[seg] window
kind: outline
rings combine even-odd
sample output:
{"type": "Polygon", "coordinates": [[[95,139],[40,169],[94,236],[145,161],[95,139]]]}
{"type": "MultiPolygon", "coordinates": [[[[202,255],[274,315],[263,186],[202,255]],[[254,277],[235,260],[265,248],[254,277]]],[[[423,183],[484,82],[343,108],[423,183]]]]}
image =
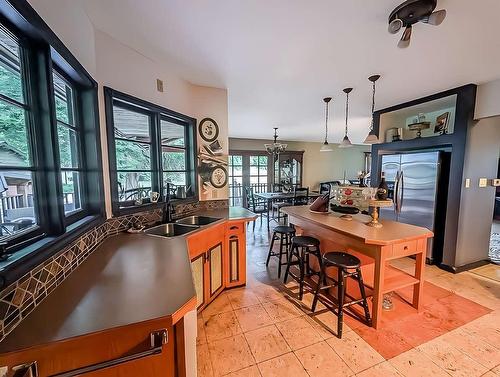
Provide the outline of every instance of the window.
{"type": "Polygon", "coordinates": [[[115,214],[133,212],[135,207],[152,203],[150,199],[153,192],[161,193],[160,201],[165,198],[167,186],[171,188],[171,194],[175,196],[176,188],[184,187],[188,198],[194,198],[196,193],[194,128],[195,119],[183,115],[113,90],[105,87],[106,110],[108,133],[108,146],[110,154],[110,172],[112,183],[112,192],[113,210],[115,214]]]}
{"type": "Polygon", "coordinates": [[[5,29],[0,26],[0,236],[6,238],[29,230],[35,227],[37,223],[33,179],[33,172],[35,168],[32,156],[29,132],[30,107],[27,103],[25,92],[25,82],[22,52],[17,39],[5,29]]]}
{"type": "Polygon", "coordinates": [[[97,84],[55,35],[27,3],[19,2],[7,2],[0,5],[0,230],[1,258],[0,285],[11,282],[57,252],[88,227],[104,221],[104,206],[97,103],[97,84]]]}
{"type": "Polygon", "coordinates": [[[272,172],[272,160],[266,151],[230,151],[229,158],[229,195],[230,205],[235,206],[246,206],[246,188],[251,187],[254,193],[270,191],[270,175],[272,172]]]}
{"type": "Polygon", "coordinates": [[[229,155],[228,167],[229,179],[229,202],[230,206],[242,206],[243,204],[243,156],[239,155],[229,155]]]}
{"type": "Polygon", "coordinates": [[[62,189],[65,214],[69,214],[82,208],[81,175],[80,149],[79,146],[81,138],[80,131],[78,127],[76,119],[75,92],[69,83],[58,72],[54,70],[53,75],[54,99],[55,103],[60,164],[62,189]]]}

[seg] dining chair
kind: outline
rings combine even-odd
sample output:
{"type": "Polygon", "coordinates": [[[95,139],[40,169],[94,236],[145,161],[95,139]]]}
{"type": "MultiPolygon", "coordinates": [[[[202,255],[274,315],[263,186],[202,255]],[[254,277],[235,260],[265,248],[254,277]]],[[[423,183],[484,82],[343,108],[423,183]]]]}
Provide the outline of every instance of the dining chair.
{"type": "MultiPolygon", "coordinates": [[[[261,227],[262,225],[262,217],[265,213],[266,217],[268,212],[267,205],[267,200],[260,200],[255,198],[253,188],[251,187],[245,187],[247,203],[247,208],[254,213],[260,215],[261,227]]],[[[253,222],[253,231],[255,231],[255,219],[253,222]]]]}
{"type": "Polygon", "coordinates": [[[296,206],[303,205],[307,205],[309,202],[309,187],[295,187],[294,190],[294,196],[292,200],[292,205],[296,206]]]}

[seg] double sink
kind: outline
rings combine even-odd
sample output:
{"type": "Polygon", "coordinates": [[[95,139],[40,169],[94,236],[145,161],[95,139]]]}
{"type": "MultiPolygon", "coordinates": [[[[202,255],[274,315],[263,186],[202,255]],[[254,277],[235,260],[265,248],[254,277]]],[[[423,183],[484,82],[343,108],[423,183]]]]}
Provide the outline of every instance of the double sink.
{"type": "Polygon", "coordinates": [[[169,238],[178,236],[185,235],[198,229],[202,226],[208,225],[222,219],[213,217],[205,216],[195,216],[189,216],[178,220],[174,223],[168,223],[159,225],[145,230],[146,235],[147,234],[169,238]]]}

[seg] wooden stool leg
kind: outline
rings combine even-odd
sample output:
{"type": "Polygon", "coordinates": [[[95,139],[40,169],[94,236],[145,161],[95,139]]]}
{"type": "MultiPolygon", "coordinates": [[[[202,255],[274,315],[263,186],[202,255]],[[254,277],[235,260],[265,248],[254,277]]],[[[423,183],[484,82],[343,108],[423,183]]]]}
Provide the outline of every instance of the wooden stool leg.
{"type": "Polygon", "coordinates": [[[290,268],[292,261],[294,253],[294,249],[295,249],[298,247],[292,243],[291,249],[290,250],[290,254],[288,259],[287,266],[285,271],[284,280],[284,284],[288,283],[287,282],[287,279],[289,274],[290,268]]]}
{"type": "Polygon", "coordinates": [[[280,278],[281,274],[282,259],[284,248],[284,236],[285,236],[282,232],[280,235],[280,249],[279,253],[278,270],[278,278],[280,278]]]}
{"type": "Polygon", "coordinates": [[[356,271],[357,275],[357,278],[361,295],[362,299],[363,299],[362,304],[363,307],[365,312],[365,315],[368,326],[372,325],[371,317],[369,311],[369,309],[366,296],[365,289],[360,267],[356,271]]]}
{"type": "Polygon", "coordinates": [[[275,238],[276,234],[277,233],[273,232],[272,237],[268,254],[266,262],[266,267],[267,267],[270,261],[270,257],[271,257],[274,245],[275,238]]]}
{"type": "Polygon", "coordinates": [[[305,269],[305,250],[303,246],[301,249],[299,261],[300,272],[299,285],[299,300],[302,300],[303,296],[304,287],[305,269]]]}
{"type": "Polygon", "coordinates": [[[343,320],[343,308],[344,304],[345,288],[344,273],[343,269],[339,267],[338,270],[338,317],[337,336],[340,340],[342,336],[343,320]]]}

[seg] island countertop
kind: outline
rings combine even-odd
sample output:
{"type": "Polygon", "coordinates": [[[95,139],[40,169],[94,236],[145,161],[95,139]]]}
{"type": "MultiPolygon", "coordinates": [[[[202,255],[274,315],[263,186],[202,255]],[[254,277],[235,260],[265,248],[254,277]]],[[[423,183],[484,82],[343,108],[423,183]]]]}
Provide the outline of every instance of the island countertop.
{"type": "Polygon", "coordinates": [[[347,235],[358,239],[366,244],[379,245],[388,245],[404,241],[408,241],[424,237],[427,238],[433,237],[433,232],[425,228],[389,220],[382,220],[383,228],[376,228],[365,225],[370,221],[370,216],[361,214],[353,215],[352,221],[348,221],[340,218],[341,214],[333,212],[323,214],[319,213],[311,212],[308,205],[305,206],[296,206],[284,207],[280,210],[290,216],[295,216],[306,220],[315,225],[347,235]]]}

